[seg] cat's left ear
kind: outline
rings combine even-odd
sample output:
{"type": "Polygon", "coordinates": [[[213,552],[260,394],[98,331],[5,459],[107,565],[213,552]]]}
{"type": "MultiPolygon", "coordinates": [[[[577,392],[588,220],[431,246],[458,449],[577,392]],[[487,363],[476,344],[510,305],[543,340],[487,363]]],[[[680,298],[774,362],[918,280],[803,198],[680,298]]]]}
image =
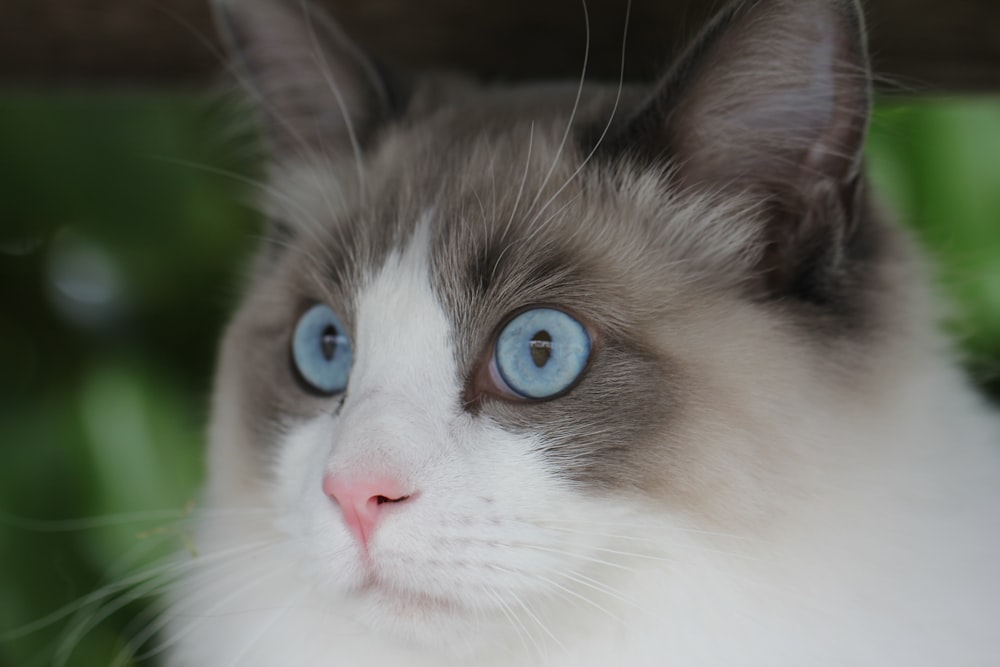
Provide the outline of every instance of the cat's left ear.
{"type": "Polygon", "coordinates": [[[774,290],[796,289],[804,271],[812,282],[823,277],[816,272],[832,270],[859,217],[863,150],[870,115],[871,91],[862,17],[856,0],[738,0],[722,11],[673,67],[645,104],[601,149],[671,166],[680,187],[756,197],[768,210],[760,269],[774,290]]]}
{"type": "Polygon", "coordinates": [[[326,13],[309,0],[213,0],[216,19],[237,75],[256,105],[265,122],[266,137],[276,158],[322,151],[328,155],[340,151],[359,152],[376,129],[396,114],[406,101],[406,88],[402,81],[388,75],[354,43],[326,13]]]}

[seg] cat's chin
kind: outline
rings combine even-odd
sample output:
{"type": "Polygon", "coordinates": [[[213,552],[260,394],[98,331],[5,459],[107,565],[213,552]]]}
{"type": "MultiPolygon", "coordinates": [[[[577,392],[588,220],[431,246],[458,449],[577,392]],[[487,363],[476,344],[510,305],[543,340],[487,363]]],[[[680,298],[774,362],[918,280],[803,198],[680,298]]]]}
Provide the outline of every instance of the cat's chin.
{"type": "Polygon", "coordinates": [[[355,596],[384,611],[385,613],[403,618],[458,614],[469,611],[460,601],[450,597],[404,588],[383,579],[374,574],[369,574],[362,585],[353,592],[355,596]]]}
{"type": "Polygon", "coordinates": [[[361,610],[360,618],[369,629],[390,641],[415,648],[453,656],[459,658],[489,650],[493,644],[503,643],[507,639],[502,624],[503,617],[498,610],[494,623],[490,623],[491,613],[480,609],[474,609],[458,598],[405,589],[382,583],[370,583],[350,594],[361,610]]]}
{"type": "MultiPolygon", "coordinates": [[[[342,598],[331,606],[339,610],[346,604],[357,611],[357,618],[368,632],[383,637],[386,643],[437,656],[449,656],[460,663],[475,656],[503,654],[523,641],[511,616],[513,603],[498,602],[501,596],[466,596],[457,591],[441,590],[420,590],[394,578],[391,573],[378,574],[376,569],[368,569],[360,584],[341,594],[342,598]]],[[[522,592],[521,604],[528,606],[542,601],[522,592]]]]}
{"type": "MultiPolygon", "coordinates": [[[[308,585],[336,604],[342,600],[366,610],[365,616],[372,625],[398,630],[412,624],[421,625],[431,622],[446,625],[450,617],[461,618],[473,613],[478,605],[451,591],[438,587],[420,587],[407,577],[406,568],[399,569],[388,559],[360,550],[338,561],[312,560],[304,563],[303,573],[308,585]]],[[[413,559],[408,567],[419,568],[418,559],[413,559]]],[[[347,547],[348,552],[356,550],[347,547]]]]}

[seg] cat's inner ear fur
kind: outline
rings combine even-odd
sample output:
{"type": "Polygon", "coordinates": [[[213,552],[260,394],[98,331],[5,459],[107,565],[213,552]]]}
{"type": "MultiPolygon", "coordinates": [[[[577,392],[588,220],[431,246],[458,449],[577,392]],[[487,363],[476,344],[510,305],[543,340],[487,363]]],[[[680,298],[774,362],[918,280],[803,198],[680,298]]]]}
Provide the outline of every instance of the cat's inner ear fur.
{"type": "Polygon", "coordinates": [[[821,300],[822,271],[836,272],[859,216],[863,148],[870,114],[870,81],[861,14],[855,0],[748,0],[731,4],[704,30],[634,116],[609,140],[607,150],[670,165],[680,187],[747,195],[764,204],[766,222],[762,230],[760,267],[770,287],[778,291],[803,289],[801,271],[809,270],[805,298],[821,300]]]}
{"type": "Polygon", "coordinates": [[[213,0],[216,19],[237,75],[265,122],[265,137],[275,159],[306,157],[321,151],[327,157],[347,157],[361,161],[361,153],[374,131],[405,105],[404,87],[385,73],[349,39],[332,19],[312,2],[297,0],[213,0]]]}

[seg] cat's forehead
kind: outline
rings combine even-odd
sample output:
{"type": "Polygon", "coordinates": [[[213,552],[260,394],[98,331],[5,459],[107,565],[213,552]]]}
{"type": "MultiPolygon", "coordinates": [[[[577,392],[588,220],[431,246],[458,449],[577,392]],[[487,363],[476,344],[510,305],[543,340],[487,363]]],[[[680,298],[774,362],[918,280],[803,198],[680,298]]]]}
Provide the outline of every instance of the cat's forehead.
{"type": "Polygon", "coordinates": [[[279,170],[268,210],[292,229],[292,245],[315,255],[319,246],[333,282],[359,282],[374,274],[391,253],[405,251],[419,222],[429,227],[429,263],[443,285],[455,277],[479,289],[497,288],[504,278],[517,275],[536,283],[567,276],[568,269],[585,266],[597,247],[628,243],[631,235],[643,234],[642,216],[622,210],[618,188],[589,161],[580,143],[578,124],[610,112],[585,100],[574,115],[574,97],[561,95],[529,107],[527,100],[492,108],[489,95],[480,103],[465,102],[388,130],[363,161],[320,159],[279,170]]]}
{"type": "Polygon", "coordinates": [[[359,237],[374,231],[391,231],[384,241],[398,245],[411,230],[421,210],[433,208],[441,214],[439,226],[456,217],[484,219],[507,213],[510,226],[529,224],[556,210],[549,207],[560,194],[571,195],[586,181],[588,157],[583,143],[592,140],[595,128],[606,127],[619,115],[618,95],[606,90],[590,91],[552,87],[517,89],[418,93],[404,117],[384,127],[377,137],[360,152],[329,150],[297,152],[277,166],[266,201],[268,213],[298,227],[339,227],[359,237]]]}

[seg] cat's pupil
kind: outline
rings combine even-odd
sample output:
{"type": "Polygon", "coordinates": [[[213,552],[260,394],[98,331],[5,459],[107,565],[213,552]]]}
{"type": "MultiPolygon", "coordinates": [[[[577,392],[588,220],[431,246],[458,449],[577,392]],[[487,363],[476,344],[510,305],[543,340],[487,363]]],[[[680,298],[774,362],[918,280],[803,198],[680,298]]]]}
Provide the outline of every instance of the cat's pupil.
{"type": "Polygon", "coordinates": [[[550,334],[544,330],[540,330],[534,334],[529,344],[531,356],[536,367],[541,368],[547,363],[551,355],[552,345],[552,339],[550,334]]]}
{"type": "Polygon", "coordinates": [[[327,361],[332,361],[336,353],[339,337],[339,333],[335,327],[331,325],[323,330],[320,343],[323,356],[327,361]]]}

